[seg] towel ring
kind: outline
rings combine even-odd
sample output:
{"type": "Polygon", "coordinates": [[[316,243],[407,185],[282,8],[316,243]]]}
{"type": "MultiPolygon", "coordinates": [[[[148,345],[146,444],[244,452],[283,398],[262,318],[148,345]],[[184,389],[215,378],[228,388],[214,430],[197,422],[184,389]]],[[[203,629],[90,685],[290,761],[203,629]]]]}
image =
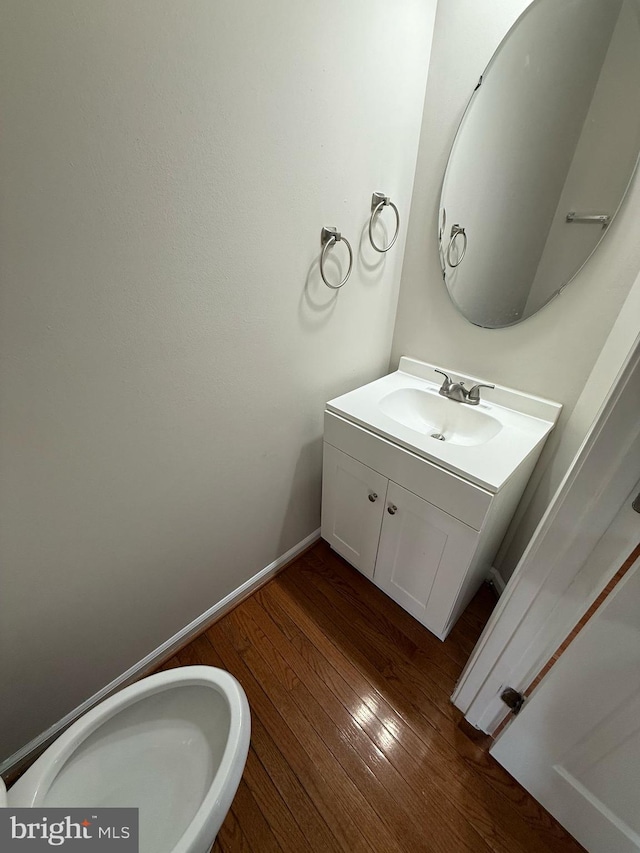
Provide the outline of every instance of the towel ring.
{"type": "Polygon", "coordinates": [[[378,192],[374,192],[372,196],[371,205],[372,212],[369,222],[369,237],[374,250],[380,253],[385,253],[391,249],[397,240],[400,226],[400,218],[397,206],[386,196],[382,193],[378,192]],[[384,248],[379,247],[376,243],[373,236],[373,226],[376,215],[381,211],[384,206],[389,206],[394,210],[396,218],[396,227],[394,235],[389,244],[384,248]]]}
{"type": "Polygon", "coordinates": [[[464,228],[458,224],[454,224],[451,230],[451,234],[449,244],[447,249],[446,258],[450,267],[455,268],[461,264],[465,256],[468,243],[468,239],[464,228]],[[456,263],[452,263],[451,258],[451,250],[457,239],[461,234],[463,238],[463,248],[458,260],[456,263]]]}
{"type": "Polygon", "coordinates": [[[352,248],[348,240],[333,226],[324,226],[321,232],[321,242],[323,246],[320,258],[320,272],[322,279],[327,286],[332,289],[339,289],[346,283],[351,273],[353,266],[353,255],[352,248]],[[326,254],[329,248],[334,244],[341,241],[347,245],[349,256],[349,265],[347,273],[339,284],[333,284],[329,282],[325,276],[324,269],[324,263],[326,254]]]}

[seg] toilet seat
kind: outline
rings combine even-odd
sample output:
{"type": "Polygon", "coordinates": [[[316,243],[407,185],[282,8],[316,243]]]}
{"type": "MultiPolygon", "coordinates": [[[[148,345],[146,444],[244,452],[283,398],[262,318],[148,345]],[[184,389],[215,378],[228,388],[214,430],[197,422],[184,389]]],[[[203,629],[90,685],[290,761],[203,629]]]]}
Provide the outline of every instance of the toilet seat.
{"type": "Polygon", "coordinates": [[[237,789],[247,756],[250,734],[250,711],[243,689],[232,675],[214,667],[198,666],[173,669],[145,678],[105,700],[77,721],[47,749],[7,793],[9,807],[130,806],[140,809],[140,853],[208,853],[237,789]]]}

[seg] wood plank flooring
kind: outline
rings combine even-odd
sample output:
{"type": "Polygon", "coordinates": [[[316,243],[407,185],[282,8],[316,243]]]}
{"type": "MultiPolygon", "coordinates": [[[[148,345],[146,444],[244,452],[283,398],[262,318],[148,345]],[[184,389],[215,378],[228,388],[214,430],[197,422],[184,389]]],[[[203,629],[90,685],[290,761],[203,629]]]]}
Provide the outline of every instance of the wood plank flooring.
{"type": "Polygon", "coordinates": [[[495,603],[488,588],[481,591],[443,644],[329,549],[325,542],[319,542],[270,582],[172,658],[163,668],[200,663],[222,667],[236,676],[247,693],[252,715],[251,748],[239,790],[214,846],[215,853],[291,853],[345,851],[352,853],[575,853],[584,849],[488,755],[484,737],[469,737],[448,697],[495,603]]]}

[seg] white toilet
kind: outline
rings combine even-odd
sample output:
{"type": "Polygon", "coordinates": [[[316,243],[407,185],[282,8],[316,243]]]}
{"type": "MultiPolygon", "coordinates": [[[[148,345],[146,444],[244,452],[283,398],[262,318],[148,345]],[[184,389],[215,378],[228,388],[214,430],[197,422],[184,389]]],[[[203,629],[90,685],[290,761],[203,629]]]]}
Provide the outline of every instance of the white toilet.
{"type": "Polygon", "coordinates": [[[175,668],[143,679],[110,697],[83,716],[58,738],[5,795],[9,807],[95,807],[126,806],[139,808],[140,853],[208,853],[235,795],[246,761],[250,737],[250,710],[244,691],[235,678],[223,670],[206,666],[175,668]]]}

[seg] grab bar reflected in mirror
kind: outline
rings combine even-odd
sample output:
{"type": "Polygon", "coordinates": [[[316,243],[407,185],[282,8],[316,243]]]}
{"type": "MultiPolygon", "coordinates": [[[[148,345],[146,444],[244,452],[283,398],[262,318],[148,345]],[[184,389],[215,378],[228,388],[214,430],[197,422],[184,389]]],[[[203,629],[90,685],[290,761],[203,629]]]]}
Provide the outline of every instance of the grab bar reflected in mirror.
{"type": "Polygon", "coordinates": [[[603,228],[607,227],[611,220],[611,216],[608,214],[583,214],[571,211],[566,214],[566,223],[573,223],[600,224],[603,228]]]}

